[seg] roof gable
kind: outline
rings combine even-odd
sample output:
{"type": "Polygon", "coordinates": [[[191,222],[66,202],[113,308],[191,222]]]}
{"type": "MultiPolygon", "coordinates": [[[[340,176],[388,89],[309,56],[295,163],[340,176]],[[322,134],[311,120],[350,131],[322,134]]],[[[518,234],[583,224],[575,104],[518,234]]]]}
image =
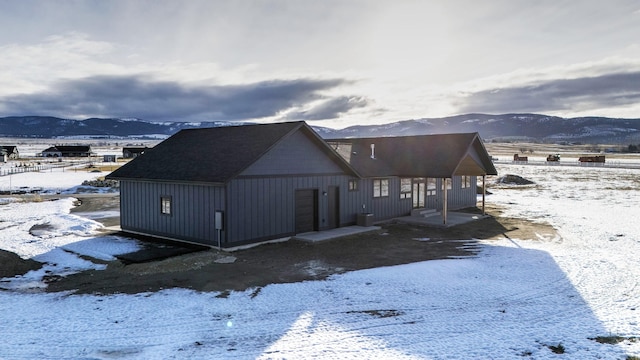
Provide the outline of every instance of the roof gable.
{"type": "MultiPolygon", "coordinates": [[[[182,130],[113,172],[107,177],[115,179],[129,179],[218,183],[224,183],[235,177],[254,163],[284,138],[296,131],[303,131],[314,135],[310,139],[319,138],[312,129],[303,122],[290,122],[271,124],[231,126],[202,129],[192,129],[182,130]]],[[[334,154],[335,160],[343,163],[345,167],[350,168],[340,157],[334,154]]],[[[330,151],[329,147],[320,140],[323,145],[330,151]]]]}
{"type": "Polygon", "coordinates": [[[268,150],[265,154],[239,174],[243,176],[268,175],[297,175],[324,174],[331,173],[333,174],[345,172],[346,169],[340,164],[345,162],[334,153],[322,140],[322,142],[315,141],[314,137],[307,131],[301,130],[303,131],[296,131],[286,136],[280,141],[268,150]]]}
{"type": "Polygon", "coordinates": [[[44,152],[52,152],[73,153],[88,153],[91,151],[91,147],[87,145],[57,145],[50,147],[43,151],[44,152]]]}
{"type": "Polygon", "coordinates": [[[0,150],[2,150],[6,152],[7,154],[11,154],[18,153],[17,146],[0,146],[0,150]]]}

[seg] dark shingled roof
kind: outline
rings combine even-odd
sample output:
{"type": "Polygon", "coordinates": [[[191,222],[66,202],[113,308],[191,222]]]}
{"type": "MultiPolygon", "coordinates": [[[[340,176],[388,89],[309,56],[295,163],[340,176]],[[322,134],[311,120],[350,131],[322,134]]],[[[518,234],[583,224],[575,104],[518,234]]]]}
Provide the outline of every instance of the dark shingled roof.
{"type": "Polygon", "coordinates": [[[275,145],[289,134],[299,130],[305,131],[312,141],[325,148],[328,154],[352,173],[355,173],[344,160],[335,154],[304,121],[272,124],[231,126],[202,129],[188,129],[182,130],[154,147],[146,150],[143,154],[106,176],[112,179],[128,179],[214,183],[226,183],[256,161],[275,145]]]}
{"type": "Polygon", "coordinates": [[[0,150],[4,151],[6,154],[10,154],[17,153],[17,147],[15,146],[0,146],[0,150]]]}
{"type": "Polygon", "coordinates": [[[358,173],[365,177],[392,176],[449,178],[455,175],[496,175],[497,172],[477,133],[462,133],[458,134],[447,134],[412,136],[367,138],[333,139],[327,140],[338,153],[345,158],[358,173]],[[372,159],[372,143],[375,157],[372,159]]]}

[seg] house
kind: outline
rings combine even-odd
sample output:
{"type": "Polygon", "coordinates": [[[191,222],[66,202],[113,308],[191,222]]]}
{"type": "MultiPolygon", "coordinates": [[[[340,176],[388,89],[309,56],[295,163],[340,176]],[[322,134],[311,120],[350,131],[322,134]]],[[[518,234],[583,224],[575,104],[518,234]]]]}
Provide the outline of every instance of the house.
{"type": "Polygon", "coordinates": [[[446,183],[445,188],[451,188],[449,200],[454,207],[476,206],[476,176],[496,173],[495,169],[477,134],[422,137],[352,139],[327,142],[304,122],[285,123],[182,130],[111,173],[106,178],[120,181],[120,223],[123,231],[212,246],[229,247],[288,237],[305,232],[326,230],[355,224],[360,213],[368,212],[378,221],[410,214],[413,207],[440,206],[437,200],[429,198],[433,186],[446,183]]]}
{"type": "Polygon", "coordinates": [[[134,158],[144,153],[148,148],[149,147],[123,147],[123,158],[128,159],[134,158]]]}
{"type": "Polygon", "coordinates": [[[0,146],[0,160],[4,162],[8,161],[9,160],[17,160],[19,157],[19,152],[17,148],[17,146],[0,146]]]}
{"type": "Polygon", "coordinates": [[[95,154],[91,151],[91,147],[87,145],[55,145],[44,150],[37,156],[46,157],[89,157],[95,154]]]}

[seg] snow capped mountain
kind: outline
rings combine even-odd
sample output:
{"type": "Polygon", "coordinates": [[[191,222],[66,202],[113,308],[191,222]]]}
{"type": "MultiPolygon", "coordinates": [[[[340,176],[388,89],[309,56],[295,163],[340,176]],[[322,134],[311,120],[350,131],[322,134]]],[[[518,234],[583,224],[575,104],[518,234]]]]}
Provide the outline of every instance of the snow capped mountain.
{"type": "MultiPolygon", "coordinates": [[[[564,118],[539,114],[506,114],[500,115],[478,114],[467,114],[450,117],[414,119],[379,125],[357,125],[338,130],[319,126],[312,126],[323,138],[337,138],[414,135],[465,132],[478,132],[483,139],[501,141],[524,140],[544,142],[572,142],[622,144],[638,143],[640,139],[640,119],[624,119],[597,117],[564,118]]],[[[216,127],[242,124],[237,122],[157,122],[134,119],[93,118],[82,120],[73,120],[42,116],[0,117],[0,137],[52,138],[61,137],[86,137],[90,138],[121,137],[145,138],[152,136],[169,136],[183,129],[216,127]]]]}
{"type": "Polygon", "coordinates": [[[478,132],[483,139],[500,141],[523,140],[546,142],[568,141],[569,142],[626,144],[640,141],[640,119],[621,119],[598,117],[565,118],[536,114],[508,114],[498,115],[476,114],[466,114],[451,117],[408,120],[386,125],[354,126],[331,132],[323,132],[322,135],[327,138],[365,137],[376,136],[397,136],[464,132],[478,132]]]}
{"type": "Polygon", "coordinates": [[[220,126],[222,123],[197,123],[169,122],[157,123],[136,119],[92,118],[81,120],[72,120],[53,117],[35,116],[25,116],[23,117],[8,117],[0,118],[0,136],[9,137],[42,138],[73,137],[78,137],[82,136],[90,138],[115,137],[144,137],[161,135],[168,136],[187,128],[200,128],[220,126]]]}

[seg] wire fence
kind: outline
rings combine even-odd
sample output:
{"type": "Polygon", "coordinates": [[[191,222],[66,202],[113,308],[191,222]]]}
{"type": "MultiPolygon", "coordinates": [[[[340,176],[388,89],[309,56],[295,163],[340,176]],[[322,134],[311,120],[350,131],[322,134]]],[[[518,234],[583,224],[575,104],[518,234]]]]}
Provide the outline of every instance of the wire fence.
{"type": "Polygon", "coordinates": [[[63,170],[68,167],[72,167],[71,168],[84,165],[88,165],[93,163],[93,161],[66,161],[64,162],[54,162],[42,164],[25,164],[21,163],[17,165],[13,164],[9,167],[0,167],[0,176],[5,176],[24,173],[35,172],[42,172],[62,168],[63,170]]]}

